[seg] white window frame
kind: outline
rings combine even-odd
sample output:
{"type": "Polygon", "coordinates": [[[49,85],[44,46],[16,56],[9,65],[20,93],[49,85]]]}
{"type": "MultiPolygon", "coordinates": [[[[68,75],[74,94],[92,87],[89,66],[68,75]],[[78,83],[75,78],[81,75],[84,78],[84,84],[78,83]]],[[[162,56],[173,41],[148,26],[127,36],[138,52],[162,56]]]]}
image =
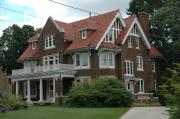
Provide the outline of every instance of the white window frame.
{"type": "Polygon", "coordinates": [[[140,37],[135,36],[135,41],[136,49],[140,49],[140,37]]]}
{"type": "Polygon", "coordinates": [[[115,68],[115,54],[112,52],[100,52],[99,57],[99,67],[102,68],[115,68]],[[104,55],[108,56],[106,57],[107,63],[106,65],[102,65],[104,64],[102,63],[104,59],[103,60],[103,55],[104,55]],[[109,57],[112,56],[111,58],[109,57]],[[111,63],[109,62],[112,61],[111,63]]]}
{"type": "Polygon", "coordinates": [[[126,38],[129,38],[127,40],[128,48],[132,48],[132,36],[130,35],[126,38]]]}
{"type": "Polygon", "coordinates": [[[81,32],[81,38],[83,39],[87,38],[87,29],[82,29],[81,32]]]}
{"type": "Polygon", "coordinates": [[[36,42],[32,42],[32,49],[36,49],[37,45],[37,43],[36,42]]]}
{"type": "Polygon", "coordinates": [[[152,72],[155,73],[156,71],[156,63],[154,59],[152,59],[152,72]]]}
{"type": "Polygon", "coordinates": [[[128,60],[125,60],[124,63],[124,70],[125,76],[134,76],[134,73],[133,62],[128,60]],[[127,66],[128,66],[128,67],[127,68],[127,66]]]}
{"type": "Polygon", "coordinates": [[[139,56],[136,56],[137,69],[139,71],[144,71],[144,68],[143,57],[139,56]]]}
{"type": "Polygon", "coordinates": [[[55,36],[54,35],[50,35],[46,37],[44,41],[45,50],[46,49],[56,48],[55,47],[55,36]]]}
{"type": "Polygon", "coordinates": [[[90,54],[87,52],[83,52],[81,53],[75,53],[74,60],[74,64],[76,69],[89,69],[90,67],[90,54]],[[83,55],[88,55],[87,59],[88,61],[86,62],[88,62],[87,66],[83,66],[83,61],[84,63],[83,59],[84,61],[83,55]],[[79,66],[77,66],[77,55],[79,55],[79,66]]]}
{"type": "Polygon", "coordinates": [[[118,18],[117,18],[112,25],[109,30],[106,34],[104,39],[102,40],[105,42],[115,43],[115,41],[117,38],[122,28],[123,27],[120,19],[118,18]]]}
{"type": "Polygon", "coordinates": [[[131,34],[138,35],[139,35],[137,23],[136,25],[135,23],[131,30],[131,34]]]}
{"type": "Polygon", "coordinates": [[[139,92],[137,93],[141,94],[144,93],[144,80],[143,79],[139,79],[138,81],[139,85],[139,92]]]}
{"type": "Polygon", "coordinates": [[[51,55],[43,56],[43,65],[44,71],[48,71],[55,70],[59,68],[59,55],[58,54],[55,54],[51,55]],[[52,64],[49,63],[52,61],[52,64]]]}

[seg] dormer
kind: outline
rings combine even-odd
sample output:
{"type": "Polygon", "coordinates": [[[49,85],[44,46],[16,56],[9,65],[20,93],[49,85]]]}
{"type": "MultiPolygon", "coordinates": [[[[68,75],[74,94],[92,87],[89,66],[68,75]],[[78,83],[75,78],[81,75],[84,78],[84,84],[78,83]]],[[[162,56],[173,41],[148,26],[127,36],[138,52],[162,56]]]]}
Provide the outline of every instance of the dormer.
{"type": "Polygon", "coordinates": [[[78,31],[80,31],[80,35],[81,39],[86,39],[90,37],[95,30],[96,32],[96,28],[90,27],[84,27],[86,28],[82,28],[78,31]]]}

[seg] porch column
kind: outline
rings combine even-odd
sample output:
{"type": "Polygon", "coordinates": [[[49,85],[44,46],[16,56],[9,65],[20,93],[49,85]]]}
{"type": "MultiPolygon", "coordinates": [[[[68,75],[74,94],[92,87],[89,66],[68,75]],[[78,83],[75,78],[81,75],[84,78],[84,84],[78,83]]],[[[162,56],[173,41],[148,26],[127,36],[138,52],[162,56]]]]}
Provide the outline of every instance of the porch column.
{"type": "Polygon", "coordinates": [[[18,97],[19,93],[19,83],[20,82],[16,81],[16,97],[18,97]]]}
{"type": "Polygon", "coordinates": [[[31,102],[31,95],[30,92],[31,94],[30,84],[30,80],[27,80],[27,102],[31,102]]]}
{"type": "Polygon", "coordinates": [[[43,102],[43,81],[44,80],[40,79],[40,82],[39,86],[40,90],[39,94],[40,98],[39,96],[39,102],[43,102]]]}
{"type": "Polygon", "coordinates": [[[55,83],[56,79],[54,77],[53,79],[53,97],[52,102],[55,102],[55,96],[56,90],[55,92],[56,87],[55,89],[55,83]]]}

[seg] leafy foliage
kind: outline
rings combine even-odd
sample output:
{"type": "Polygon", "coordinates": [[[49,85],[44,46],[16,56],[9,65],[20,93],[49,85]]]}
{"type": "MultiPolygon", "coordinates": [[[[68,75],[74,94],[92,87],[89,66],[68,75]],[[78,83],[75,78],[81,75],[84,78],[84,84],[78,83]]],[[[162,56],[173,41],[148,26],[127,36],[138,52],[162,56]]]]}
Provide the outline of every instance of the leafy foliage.
{"type": "Polygon", "coordinates": [[[131,15],[135,15],[139,13],[140,12],[146,12],[151,14],[152,13],[158,8],[162,5],[162,0],[131,0],[131,2],[129,4],[129,9],[127,10],[127,14],[131,15]]]}
{"type": "Polygon", "coordinates": [[[96,80],[90,84],[78,85],[74,86],[70,91],[70,92],[66,101],[66,105],[76,107],[130,107],[132,103],[132,97],[131,93],[127,91],[123,84],[123,83],[116,79],[112,78],[101,78],[96,80]]]}
{"type": "Polygon", "coordinates": [[[179,114],[180,110],[180,64],[173,64],[175,65],[171,68],[167,68],[166,72],[163,78],[163,83],[164,81],[163,85],[160,86],[158,90],[158,94],[160,99],[160,101],[163,105],[167,105],[171,106],[171,118],[174,119],[179,119],[180,117],[180,112],[179,114]]]}
{"type": "Polygon", "coordinates": [[[21,97],[11,96],[7,96],[9,97],[1,98],[0,99],[0,106],[4,106],[9,108],[9,110],[15,110],[21,108],[27,107],[27,105],[25,101],[23,101],[21,97]]]}
{"type": "MultiPolygon", "coordinates": [[[[20,27],[17,25],[14,25],[10,26],[4,30],[2,36],[0,38],[0,68],[1,66],[3,71],[7,71],[7,73],[11,73],[12,69],[21,68],[22,66],[22,64],[18,63],[17,60],[19,57],[23,52],[26,48],[28,44],[27,45],[27,40],[33,36],[37,31],[34,28],[34,27],[27,25],[22,26],[24,27],[20,27]]],[[[38,31],[40,31],[39,28],[38,31]]]]}

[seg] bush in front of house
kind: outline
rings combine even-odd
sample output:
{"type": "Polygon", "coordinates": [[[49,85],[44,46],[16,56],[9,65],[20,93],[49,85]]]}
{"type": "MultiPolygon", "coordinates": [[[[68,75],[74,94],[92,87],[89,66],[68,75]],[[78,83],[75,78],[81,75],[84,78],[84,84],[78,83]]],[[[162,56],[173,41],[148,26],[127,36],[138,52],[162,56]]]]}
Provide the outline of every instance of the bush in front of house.
{"type": "Polygon", "coordinates": [[[16,110],[20,108],[27,108],[27,103],[24,101],[23,101],[21,97],[11,96],[7,96],[9,97],[1,98],[0,99],[0,106],[3,107],[4,107],[8,110],[16,110]]]}
{"type": "Polygon", "coordinates": [[[79,107],[130,107],[133,101],[131,93],[128,91],[126,89],[123,83],[120,81],[114,78],[109,78],[105,77],[107,78],[100,78],[91,82],[91,84],[82,84],[74,86],[70,91],[70,92],[67,99],[66,98],[65,104],[66,106],[79,107]]]}

